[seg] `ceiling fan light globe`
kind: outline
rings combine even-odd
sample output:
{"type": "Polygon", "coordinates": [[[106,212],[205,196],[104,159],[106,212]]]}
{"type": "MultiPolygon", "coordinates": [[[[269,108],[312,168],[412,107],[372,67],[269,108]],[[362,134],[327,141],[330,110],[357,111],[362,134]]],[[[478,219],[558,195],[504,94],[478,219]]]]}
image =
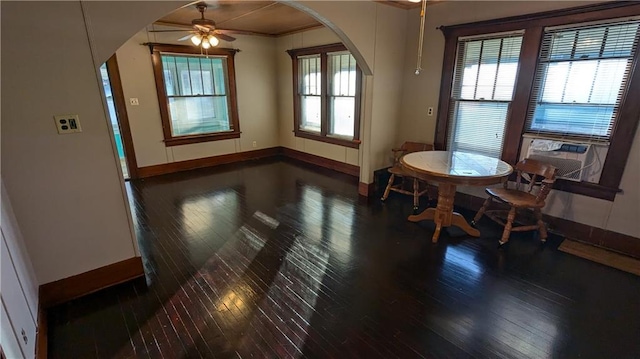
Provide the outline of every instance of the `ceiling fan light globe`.
{"type": "Polygon", "coordinates": [[[218,38],[212,35],[211,34],[208,38],[208,41],[210,45],[214,47],[218,45],[219,43],[219,42],[218,38]]]}
{"type": "Polygon", "coordinates": [[[410,2],[415,3],[419,3],[423,0],[407,0],[410,2]]]}
{"type": "Polygon", "coordinates": [[[191,38],[191,42],[195,45],[200,45],[201,41],[202,43],[202,38],[198,33],[197,35],[193,35],[191,38]]]}
{"type": "Polygon", "coordinates": [[[201,43],[202,48],[207,49],[211,47],[211,45],[208,40],[207,38],[204,38],[201,43]]]}

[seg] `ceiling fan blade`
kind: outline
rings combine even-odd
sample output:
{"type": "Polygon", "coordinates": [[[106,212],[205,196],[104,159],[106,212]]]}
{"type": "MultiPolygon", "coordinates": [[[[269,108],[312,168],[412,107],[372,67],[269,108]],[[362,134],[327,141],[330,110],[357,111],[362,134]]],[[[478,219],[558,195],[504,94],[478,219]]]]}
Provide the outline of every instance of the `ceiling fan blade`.
{"type": "Polygon", "coordinates": [[[220,32],[216,32],[215,35],[217,37],[222,40],[226,41],[231,42],[236,40],[236,38],[225,34],[220,32]]]}
{"type": "Polygon", "coordinates": [[[165,32],[181,32],[190,31],[192,30],[185,29],[183,30],[149,30],[148,32],[158,33],[165,32]]]}
{"type": "Polygon", "coordinates": [[[184,36],[178,39],[177,41],[184,41],[191,38],[194,35],[190,34],[185,36],[184,36]]]}

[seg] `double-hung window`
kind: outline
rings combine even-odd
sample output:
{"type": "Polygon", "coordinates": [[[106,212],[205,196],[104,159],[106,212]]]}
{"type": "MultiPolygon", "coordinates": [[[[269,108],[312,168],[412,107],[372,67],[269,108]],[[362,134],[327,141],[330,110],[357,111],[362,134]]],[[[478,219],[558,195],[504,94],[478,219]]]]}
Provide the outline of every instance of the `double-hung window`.
{"type": "Polygon", "coordinates": [[[352,147],[359,147],[359,122],[361,73],[354,58],[341,43],[318,47],[289,50],[293,62],[294,92],[294,132],[295,136],[352,147]]]}
{"type": "Polygon", "coordinates": [[[458,44],[454,78],[450,102],[448,150],[477,153],[497,158],[501,156],[508,110],[512,100],[522,41],[522,33],[512,33],[499,35],[464,38],[460,39],[458,44]]]}
{"type": "Polygon", "coordinates": [[[616,21],[616,22],[545,29],[536,74],[534,89],[529,110],[526,127],[527,132],[609,141],[620,104],[625,91],[637,46],[639,19],[616,21]]]}
{"type": "Polygon", "coordinates": [[[236,138],[240,135],[236,104],[233,58],[235,52],[222,49],[210,50],[207,56],[194,52],[193,47],[185,48],[178,46],[163,45],[153,47],[153,62],[166,146],[223,139],[236,138]]]}
{"type": "Polygon", "coordinates": [[[612,201],[618,192],[622,177],[640,119],[640,54],[637,49],[640,38],[640,4],[632,2],[608,2],[600,4],[474,23],[441,27],[445,37],[444,65],[435,142],[436,148],[472,152],[500,158],[513,164],[526,155],[522,136],[590,144],[591,152],[583,156],[582,169],[591,166],[594,176],[579,181],[558,177],[553,188],[612,201]]]}

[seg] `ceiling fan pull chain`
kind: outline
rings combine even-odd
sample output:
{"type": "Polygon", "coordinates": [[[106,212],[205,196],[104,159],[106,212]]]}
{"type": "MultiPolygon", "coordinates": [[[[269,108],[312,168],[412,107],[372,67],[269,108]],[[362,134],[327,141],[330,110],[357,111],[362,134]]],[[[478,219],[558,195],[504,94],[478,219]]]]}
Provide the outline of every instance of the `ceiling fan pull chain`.
{"type": "Polygon", "coordinates": [[[422,59],[422,55],[423,43],[425,23],[426,13],[426,8],[427,0],[422,0],[422,6],[420,16],[421,16],[420,29],[419,39],[418,46],[418,51],[417,64],[415,72],[415,75],[419,75],[422,70],[421,65],[422,59]]]}

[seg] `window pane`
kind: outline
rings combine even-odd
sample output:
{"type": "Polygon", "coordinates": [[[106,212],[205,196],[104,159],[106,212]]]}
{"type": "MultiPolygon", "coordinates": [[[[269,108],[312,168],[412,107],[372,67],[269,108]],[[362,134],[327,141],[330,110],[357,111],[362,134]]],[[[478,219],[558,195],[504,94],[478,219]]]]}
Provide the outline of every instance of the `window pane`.
{"type": "Polygon", "coordinates": [[[543,103],[536,107],[530,129],[536,131],[563,133],[596,136],[607,136],[614,109],[614,105],[592,105],[543,103]]]}
{"type": "Polygon", "coordinates": [[[522,43],[522,36],[518,34],[510,34],[503,37],[491,37],[464,39],[458,42],[458,57],[456,62],[452,95],[451,112],[449,113],[448,150],[476,153],[497,158],[501,158],[507,112],[513,95],[522,43]]]}
{"type": "Polygon", "coordinates": [[[349,52],[338,52],[327,54],[328,62],[329,96],[328,133],[332,135],[346,136],[353,139],[355,127],[355,107],[356,81],[356,62],[349,52]]]}
{"type": "Polygon", "coordinates": [[[463,73],[461,79],[461,93],[460,98],[467,99],[471,99],[475,98],[475,94],[476,82],[479,68],[478,64],[482,42],[483,41],[473,41],[459,46],[459,49],[464,49],[464,62],[463,73]]]}
{"type": "Polygon", "coordinates": [[[330,90],[330,95],[343,96],[355,96],[356,84],[356,62],[350,53],[344,52],[338,53],[328,54],[329,66],[328,70],[331,83],[330,90]]]}
{"type": "Polygon", "coordinates": [[[354,115],[355,103],[355,98],[351,97],[330,97],[330,116],[332,120],[330,124],[329,133],[333,135],[346,136],[353,137],[355,129],[354,115]]]}
{"type": "Polygon", "coordinates": [[[203,87],[202,70],[200,64],[200,59],[195,57],[188,57],[188,65],[190,80],[192,87],[192,91],[193,95],[204,95],[203,87]]]}
{"type": "Polygon", "coordinates": [[[300,129],[308,131],[321,132],[321,96],[301,96],[301,118],[300,129]]]}
{"type": "Polygon", "coordinates": [[[200,134],[211,133],[231,130],[228,114],[227,101],[227,96],[218,96],[216,97],[197,97],[175,98],[169,98],[169,104],[172,130],[173,136],[200,134]]]}
{"type": "Polygon", "coordinates": [[[162,56],[162,63],[165,85],[166,92],[168,96],[172,96],[179,93],[177,78],[177,73],[175,61],[175,58],[171,56],[162,56]]]}
{"type": "Polygon", "coordinates": [[[299,78],[301,82],[300,87],[300,95],[321,95],[321,77],[320,55],[314,55],[312,56],[299,57],[299,78]]]}
{"type": "Polygon", "coordinates": [[[638,20],[634,20],[627,23],[603,24],[577,27],[573,29],[547,30],[543,39],[540,61],[534,85],[534,93],[527,120],[527,131],[584,137],[608,138],[614,125],[615,117],[626,82],[630,72],[633,54],[637,45],[638,20]]]}
{"type": "Polygon", "coordinates": [[[214,95],[226,95],[226,74],[227,62],[226,58],[222,58],[218,57],[219,58],[210,58],[213,70],[214,86],[214,95]]]}
{"type": "Polygon", "coordinates": [[[475,153],[497,158],[501,157],[506,118],[509,105],[508,103],[465,101],[458,101],[453,104],[454,109],[452,118],[450,120],[450,137],[448,143],[448,149],[451,150],[475,153]]]}
{"type": "Polygon", "coordinates": [[[517,73],[522,41],[522,37],[514,37],[503,39],[502,49],[499,67],[498,67],[493,98],[497,100],[511,100],[512,98],[517,73]]]}
{"type": "Polygon", "coordinates": [[[174,59],[177,71],[178,92],[177,95],[192,95],[191,84],[191,80],[189,72],[188,57],[174,57],[174,59]]]}
{"type": "Polygon", "coordinates": [[[522,36],[510,36],[512,37],[471,40],[463,40],[458,45],[459,57],[456,69],[453,94],[454,98],[465,99],[494,100],[511,100],[517,72],[522,40],[522,36]]]}
{"type": "Polygon", "coordinates": [[[632,56],[634,47],[634,42],[633,40],[636,35],[638,24],[636,23],[618,25],[609,27],[606,42],[604,47],[603,56],[608,57],[621,56],[628,57],[632,56]]]}
{"type": "Polygon", "coordinates": [[[598,60],[598,67],[595,76],[589,101],[591,103],[615,104],[623,84],[626,69],[630,66],[630,60],[624,59],[607,59],[607,60],[598,60]]]}
{"type": "Polygon", "coordinates": [[[484,40],[477,78],[476,92],[475,99],[492,99],[495,80],[497,74],[497,70],[500,51],[500,45],[503,39],[494,39],[490,40],[484,40]]]}

